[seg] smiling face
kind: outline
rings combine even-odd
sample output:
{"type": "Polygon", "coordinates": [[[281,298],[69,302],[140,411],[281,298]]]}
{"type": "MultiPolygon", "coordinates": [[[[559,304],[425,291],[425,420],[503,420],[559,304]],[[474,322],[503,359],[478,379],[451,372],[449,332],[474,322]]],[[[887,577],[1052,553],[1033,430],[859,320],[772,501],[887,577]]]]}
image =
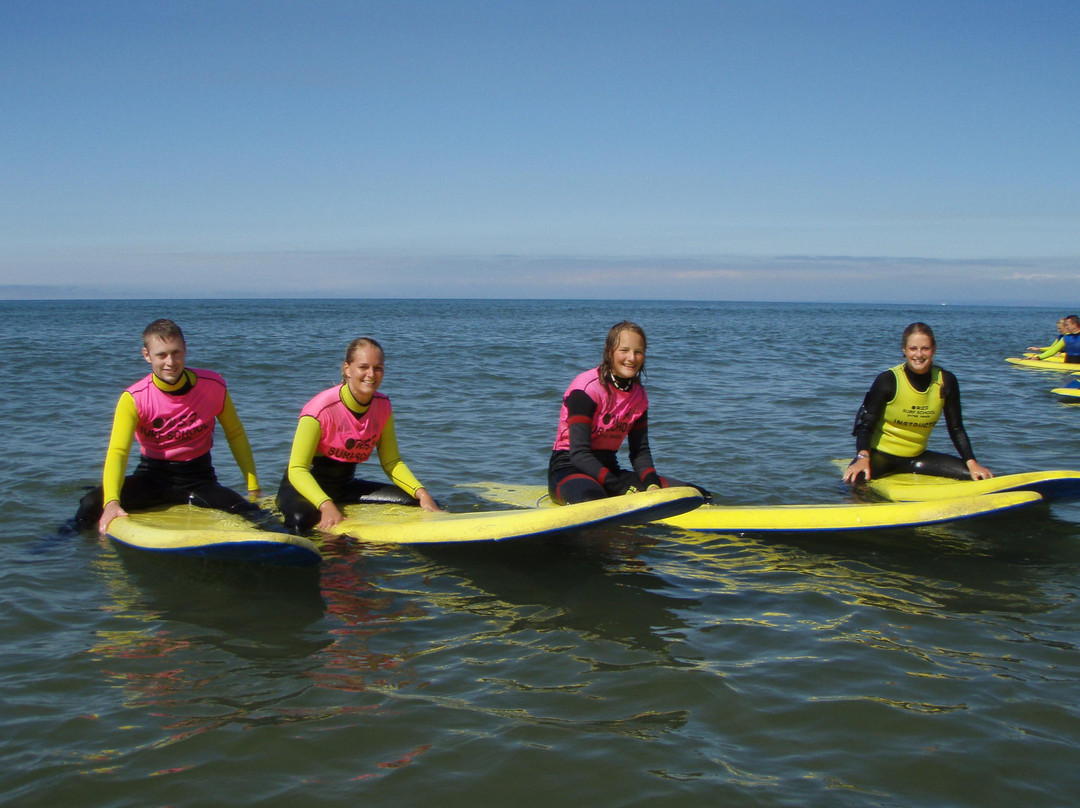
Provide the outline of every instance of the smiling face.
{"type": "Polygon", "coordinates": [[[638,375],[643,367],[645,360],[646,346],[644,338],[639,334],[633,331],[624,329],[618,335],[612,352],[611,363],[612,374],[625,379],[631,379],[638,375]]]}
{"type": "Polygon", "coordinates": [[[151,365],[153,374],[166,383],[170,385],[176,384],[180,379],[185,366],[186,346],[183,339],[177,338],[163,339],[157,336],[149,336],[146,340],[142,353],[144,357],[151,365]]]}
{"type": "Polygon", "coordinates": [[[381,384],[384,373],[384,356],[381,349],[370,345],[361,345],[353,350],[348,360],[343,364],[342,369],[343,378],[356,401],[362,404],[368,404],[381,384]]]}
{"type": "Polygon", "coordinates": [[[933,339],[925,333],[913,333],[906,340],[903,347],[903,352],[908,367],[915,373],[924,374],[930,371],[935,350],[933,339]]]}

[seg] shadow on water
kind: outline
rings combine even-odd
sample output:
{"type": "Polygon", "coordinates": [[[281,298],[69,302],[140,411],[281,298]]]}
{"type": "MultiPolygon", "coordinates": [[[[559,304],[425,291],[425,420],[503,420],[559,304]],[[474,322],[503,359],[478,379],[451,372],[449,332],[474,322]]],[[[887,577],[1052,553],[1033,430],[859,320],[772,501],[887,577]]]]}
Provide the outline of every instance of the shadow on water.
{"type": "Polygon", "coordinates": [[[331,640],[317,634],[310,639],[308,629],[324,617],[326,606],[320,591],[320,573],[318,568],[284,568],[268,565],[216,562],[180,557],[163,558],[121,545],[115,545],[117,565],[108,571],[107,582],[115,607],[133,614],[143,613],[146,620],[165,620],[210,629],[221,645],[243,656],[308,656],[326,646],[331,640]]]}
{"type": "Polygon", "coordinates": [[[681,573],[688,569],[699,584],[715,590],[744,591],[748,586],[815,589],[869,606],[909,613],[973,614],[999,612],[1036,614],[1057,608],[1057,584],[1080,573],[1080,538],[1076,523],[1055,517],[1045,504],[1022,511],[934,526],[854,532],[826,532],[773,534],[699,534],[669,530],[681,573]]]}
{"type": "Polygon", "coordinates": [[[456,576],[482,594],[463,600],[439,599],[440,605],[477,614],[508,617],[506,630],[577,631],[588,637],[614,641],[632,648],[663,654],[673,633],[687,628],[679,613],[698,605],[695,599],[676,595],[662,578],[652,573],[639,556],[648,539],[644,534],[626,529],[611,528],[588,530],[557,537],[453,546],[432,546],[417,551],[439,566],[439,575],[456,576]]]}

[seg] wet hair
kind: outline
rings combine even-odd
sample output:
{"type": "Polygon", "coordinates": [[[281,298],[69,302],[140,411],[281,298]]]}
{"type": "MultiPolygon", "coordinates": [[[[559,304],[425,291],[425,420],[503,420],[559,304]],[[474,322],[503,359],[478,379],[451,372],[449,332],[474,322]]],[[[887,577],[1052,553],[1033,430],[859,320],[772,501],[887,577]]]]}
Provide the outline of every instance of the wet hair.
{"type": "MultiPolygon", "coordinates": [[[[647,348],[647,339],[644,331],[639,325],[625,319],[610,328],[606,338],[602,361],[598,367],[600,380],[606,387],[610,387],[610,381],[614,376],[613,368],[614,364],[614,352],[618,345],[619,337],[623,331],[629,331],[641,337],[643,346],[647,348]]],[[[643,360],[641,368],[633,380],[640,381],[644,375],[645,365],[643,360]]]]}
{"type": "Polygon", "coordinates": [[[150,338],[155,337],[164,342],[175,340],[179,340],[182,345],[186,346],[186,341],[180,327],[173,321],[169,319],[158,319],[149,324],[144,330],[142,336],[144,348],[148,346],[148,342],[150,338]]]}
{"type": "MultiPolygon", "coordinates": [[[[345,354],[344,364],[350,363],[355,353],[361,349],[370,347],[378,350],[385,360],[385,352],[381,345],[373,338],[365,337],[360,337],[351,341],[347,347],[345,354]]],[[[343,371],[342,376],[342,381],[344,384],[347,380],[343,371]]]]}
{"type": "Polygon", "coordinates": [[[910,337],[917,334],[925,334],[929,339],[932,347],[936,352],[936,342],[933,331],[930,326],[922,322],[915,322],[908,325],[905,329],[902,336],[901,345],[902,350],[905,348],[910,337]]]}
{"type": "Polygon", "coordinates": [[[1068,315],[1065,319],[1066,323],[1070,324],[1074,327],[1080,327],[1080,316],[1074,315],[1068,315]]]}

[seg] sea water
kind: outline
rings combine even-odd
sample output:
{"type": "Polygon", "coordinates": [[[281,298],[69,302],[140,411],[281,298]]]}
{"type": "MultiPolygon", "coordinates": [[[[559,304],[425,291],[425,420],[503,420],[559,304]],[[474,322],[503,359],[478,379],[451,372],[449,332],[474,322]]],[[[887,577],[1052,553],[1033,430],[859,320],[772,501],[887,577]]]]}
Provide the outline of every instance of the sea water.
{"type": "MultiPolygon", "coordinates": [[[[189,365],[223,373],[250,438],[266,495],[277,489],[301,405],[338,380],[345,346],[355,336],[372,335],[386,347],[385,391],[393,400],[402,455],[431,492],[451,511],[485,507],[469,482],[543,483],[562,393],[575,374],[598,363],[607,327],[627,317],[647,330],[651,444],[658,469],[704,486],[729,505],[851,502],[833,460],[853,454],[852,423],[863,394],[878,372],[900,361],[899,334],[914,319],[931,323],[940,342],[937,361],[960,378],[965,422],[979,460],[997,472],[1080,467],[1079,411],[1049,393],[1070,376],[1012,367],[1002,359],[1053,339],[1057,309],[583,301],[239,300],[0,302],[0,433],[5,447],[0,508],[0,803],[12,806],[438,805],[925,806],[1058,806],[1075,804],[1080,780],[1080,506],[1063,504],[948,526],[857,535],[697,536],[665,527],[597,529],[562,538],[460,548],[375,547],[333,538],[317,573],[185,562],[126,551],[67,524],[85,487],[99,480],[116,397],[150,369],[140,355],[140,330],[158,316],[176,319],[187,333],[189,365]]],[[[223,483],[243,487],[220,430],[213,457],[223,483]]],[[[931,448],[950,450],[943,423],[931,448]]]]}

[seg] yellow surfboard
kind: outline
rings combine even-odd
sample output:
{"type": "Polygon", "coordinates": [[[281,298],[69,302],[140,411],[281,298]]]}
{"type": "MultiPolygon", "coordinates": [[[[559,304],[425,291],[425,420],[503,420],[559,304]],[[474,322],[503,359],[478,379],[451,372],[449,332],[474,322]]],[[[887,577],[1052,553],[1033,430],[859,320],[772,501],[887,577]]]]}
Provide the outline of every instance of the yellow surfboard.
{"type": "Polygon", "coordinates": [[[662,520],[663,524],[694,531],[762,532],[799,532],[854,531],[924,526],[1001,513],[1042,501],[1042,497],[1035,492],[1021,491],[925,502],[852,503],[809,505],[755,506],[728,506],[706,505],[693,512],[662,520]]]}
{"type": "Polygon", "coordinates": [[[428,512],[416,507],[388,505],[349,505],[344,508],[346,519],[330,531],[371,543],[388,544],[441,544],[475,542],[494,542],[550,535],[604,525],[645,523],[698,508],[704,502],[698,491],[688,486],[639,493],[559,508],[486,511],[458,513],[428,512]]]}
{"type": "Polygon", "coordinates": [[[865,483],[871,491],[888,500],[896,502],[907,502],[943,500],[955,497],[966,497],[1017,491],[1031,491],[1039,494],[1048,501],[1080,499],[1080,472],[1069,470],[1051,470],[1001,475],[985,480],[961,480],[918,474],[895,474],[865,483]]]}
{"type": "Polygon", "coordinates": [[[285,566],[307,566],[321,563],[321,553],[310,539],[286,533],[260,529],[241,517],[215,510],[188,505],[177,505],[149,510],[114,519],[108,527],[108,537],[125,546],[160,554],[196,557],[213,560],[270,564],[285,566]]]}
{"type": "MultiPolygon", "coordinates": [[[[657,519],[659,523],[687,530],[715,532],[794,533],[801,532],[856,531],[923,526],[1007,511],[1039,502],[1043,499],[1038,493],[1025,491],[987,496],[958,498],[948,502],[858,503],[766,506],[736,506],[706,505],[680,515],[657,519]]],[[[483,498],[508,504],[535,508],[541,511],[563,510],[552,503],[545,487],[532,485],[513,485],[485,482],[464,486],[479,489],[483,498]]]]}
{"type": "Polygon", "coordinates": [[[1080,399],[1080,387],[1062,387],[1058,388],[1053,388],[1051,392],[1066,399],[1072,400],[1076,400],[1080,399]]]}
{"type": "Polygon", "coordinates": [[[1028,368],[1064,372],[1071,372],[1080,371],[1080,364],[1076,363],[1067,363],[1060,359],[1051,358],[1044,360],[1022,357],[1007,357],[1005,361],[1012,364],[1028,368]]]}

